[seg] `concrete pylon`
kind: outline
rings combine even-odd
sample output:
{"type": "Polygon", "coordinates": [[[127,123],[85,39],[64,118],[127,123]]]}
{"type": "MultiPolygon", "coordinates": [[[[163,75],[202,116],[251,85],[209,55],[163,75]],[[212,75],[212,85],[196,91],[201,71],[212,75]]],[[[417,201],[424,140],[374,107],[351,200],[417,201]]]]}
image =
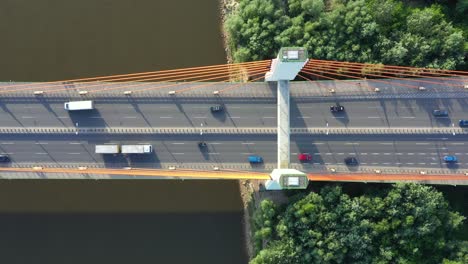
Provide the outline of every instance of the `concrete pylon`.
{"type": "Polygon", "coordinates": [[[273,171],[271,180],[266,181],[265,186],[267,190],[296,189],[301,189],[306,188],[308,183],[306,174],[297,170],[289,169],[290,165],[290,85],[289,81],[294,79],[308,61],[307,52],[305,48],[295,47],[282,48],[279,53],[277,58],[272,60],[271,69],[265,76],[265,81],[276,81],[277,83],[277,146],[278,150],[277,155],[277,169],[273,171]]]}

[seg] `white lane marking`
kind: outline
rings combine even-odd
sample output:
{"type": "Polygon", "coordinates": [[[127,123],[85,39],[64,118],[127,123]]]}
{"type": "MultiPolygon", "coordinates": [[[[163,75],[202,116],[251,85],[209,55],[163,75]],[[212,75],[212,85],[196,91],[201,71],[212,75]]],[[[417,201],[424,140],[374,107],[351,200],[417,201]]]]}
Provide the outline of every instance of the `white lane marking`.
{"type": "Polygon", "coordinates": [[[368,106],[368,108],[383,108],[380,106],[368,106]]]}
{"type": "Polygon", "coordinates": [[[254,153],[240,153],[243,155],[252,155],[254,153]]]}
{"type": "Polygon", "coordinates": [[[34,153],[37,155],[47,155],[47,153],[41,153],[43,152],[39,153],[34,153]]]}
{"type": "Polygon", "coordinates": [[[348,155],[355,155],[355,153],[348,153],[348,155]]]}
{"type": "Polygon", "coordinates": [[[338,155],[344,155],[344,153],[335,153],[338,155]]]}
{"type": "Polygon", "coordinates": [[[174,117],[168,116],[163,116],[159,118],[163,119],[167,119],[172,118],[174,117]]]}
{"type": "Polygon", "coordinates": [[[363,162],[360,164],[364,165],[368,163],[363,162]]]}
{"type": "Polygon", "coordinates": [[[325,155],[333,155],[333,153],[325,153],[325,155]]]}
{"type": "Polygon", "coordinates": [[[236,116],[232,116],[229,118],[236,119],[240,119],[241,117],[236,116]]]}
{"type": "Polygon", "coordinates": [[[360,145],[360,143],[352,142],[349,142],[345,143],[345,145],[360,145]]]}
{"type": "Polygon", "coordinates": [[[171,153],[174,155],[184,155],[184,153],[171,153]]]}
{"type": "Polygon", "coordinates": [[[0,143],[0,144],[4,145],[8,145],[15,144],[14,142],[4,142],[0,143]]]}
{"type": "Polygon", "coordinates": [[[359,153],[362,155],[367,155],[367,153],[359,153]]]}
{"type": "Polygon", "coordinates": [[[206,118],[206,116],[194,116],[196,117],[192,117],[195,118],[206,118]]]}
{"type": "Polygon", "coordinates": [[[441,147],[437,148],[430,148],[428,149],[442,150],[447,149],[447,147],[441,147]]]}
{"type": "Polygon", "coordinates": [[[209,153],[207,154],[214,155],[219,155],[221,153],[209,153]]]}
{"type": "Polygon", "coordinates": [[[416,117],[402,117],[400,118],[410,119],[414,119],[416,117]]]}
{"type": "Polygon", "coordinates": [[[371,118],[375,119],[379,119],[381,117],[369,116],[371,117],[368,116],[367,118],[373,119],[371,118]]]}
{"type": "Polygon", "coordinates": [[[385,155],[391,155],[391,153],[382,153],[385,155]]]}
{"type": "Polygon", "coordinates": [[[416,143],[416,145],[429,145],[431,143],[416,143]]]}
{"type": "Polygon", "coordinates": [[[256,143],[250,142],[243,142],[240,144],[245,145],[253,145],[256,143]]]}
{"type": "Polygon", "coordinates": [[[372,155],[379,155],[379,153],[372,153],[372,155]]]}
{"type": "Polygon", "coordinates": [[[405,164],[411,165],[415,164],[413,163],[407,163],[405,164]]]}
{"type": "Polygon", "coordinates": [[[21,118],[26,119],[31,119],[36,117],[30,116],[21,116],[21,118]]]}
{"type": "Polygon", "coordinates": [[[322,163],[312,163],[315,165],[320,165],[322,163]]]}
{"type": "Polygon", "coordinates": [[[212,145],[216,145],[223,144],[223,143],[218,142],[209,143],[212,145]]]}
{"type": "Polygon", "coordinates": [[[427,163],[417,163],[420,165],[425,165],[427,163]]]}
{"type": "Polygon", "coordinates": [[[315,145],[322,145],[326,143],[324,143],[312,143],[315,145]]]}
{"type": "Polygon", "coordinates": [[[455,155],[462,155],[462,153],[455,153],[455,155]]]}
{"type": "Polygon", "coordinates": [[[92,116],[88,118],[98,119],[102,119],[102,117],[100,116],[92,116]]]}
{"type": "Polygon", "coordinates": [[[273,119],[277,117],[264,117],[262,118],[269,119],[273,119]]]}
{"type": "Polygon", "coordinates": [[[387,162],[386,162],[381,164],[388,165],[391,163],[387,162]]]}
{"type": "Polygon", "coordinates": [[[8,153],[0,153],[0,154],[7,155],[11,155],[15,153],[10,152],[8,153]]]}
{"type": "Polygon", "coordinates": [[[333,118],[340,119],[344,119],[346,117],[340,117],[337,116],[333,118]]]}
{"type": "Polygon", "coordinates": [[[57,116],[57,118],[62,119],[66,119],[70,117],[66,116],[57,116]]]}
{"type": "Polygon", "coordinates": [[[439,163],[429,163],[432,165],[437,165],[439,163]]]}
{"type": "Polygon", "coordinates": [[[449,138],[425,138],[428,140],[446,140],[449,138]]]}
{"type": "Polygon", "coordinates": [[[176,142],[171,144],[178,145],[182,145],[186,143],[180,142],[176,142]]]}
{"type": "Polygon", "coordinates": [[[304,116],[300,117],[296,117],[299,119],[303,118],[302,119],[312,118],[309,116],[304,116]]]}
{"type": "Polygon", "coordinates": [[[375,165],[376,164],[380,164],[378,162],[375,162],[371,163],[375,165]]]}
{"type": "Polygon", "coordinates": [[[403,155],[403,153],[394,153],[397,155],[403,155]]]}
{"type": "Polygon", "coordinates": [[[448,144],[455,145],[464,145],[464,143],[460,142],[456,142],[458,143],[450,143],[448,144]]]}
{"type": "Polygon", "coordinates": [[[430,153],[430,155],[437,155],[437,153],[430,153]]]}
{"type": "Polygon", "coordinates": [[[399,165],[403,163],[397,162],[394,164],[399,165]]]}
{"type": "Polygon", "coordinates": [[[69,142],[69,144],[76,144],[77,145],[82,143],[79,142],[69,142]]]}
{"type": "Polygon", "coordinates": [[[278,107],[276,106],[266,106],[262,108],[272,109],[276,109],[278,107]]]}
{"type": "Polygon", "coordinates": [[[139,117],[134,116],[125,116],[122,118],[131,119],[135,119],[139,117]]]}
{"type": "Polygon", "coordinates": [[[418,153],[418,155],[426,155],[426,153],[418,153]]]}
{"type": "Polygon", "coordinates": [[[393,145],[393,143],[387,143],[383,142],[385,143],[380,143],[378,144],[385,145],[393,145]]]}
{"type": "Polygon", "coordinates": [[[36,142],[35,144],[43,145],[47,145],[49,143],[45,142],[36,142]]]}
{"type": "Polygon", "coordinates": [[[407,153],[407,155],[414,155],[414,153],[407,153]]]}
{"type": "Polygon", "coordinates": [[[79,155],[81,153],[68,153],[66,154],[73,155],[79,155]]]}

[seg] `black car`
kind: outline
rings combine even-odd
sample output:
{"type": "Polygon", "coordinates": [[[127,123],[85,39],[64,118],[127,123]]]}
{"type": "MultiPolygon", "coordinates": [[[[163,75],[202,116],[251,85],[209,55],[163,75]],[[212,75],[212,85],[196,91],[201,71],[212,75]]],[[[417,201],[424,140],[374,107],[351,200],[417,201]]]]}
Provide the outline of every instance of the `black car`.
{"type": "Polygon", "coordinates": [[[207,146],[206,142],[199,142],[198,144],[199,148],[206,148],[207,146]]]}
{"type": "Polygon", "coordinates": [[[330,111],[334,113],[337,112],[341,112],[345,111],[345,108],[343,106],[339,105],[332,105],[334,106],[330,106],[330,111]]]}
{"type": "Polygon", "coordinates": [[[211,106],[210,108],[211,112],[220,112],[224,110],[224,107],[221,105],[214,105],[216,106],[211,106]]]}
{"type": "Polygon", "coordinates": [[[433,111],[433,115],[436,116],[448,116],[448,111],[446,110],[436,109],[434,110],[433,111]]]}
{"type": "Polygon", "coordinates": [[[350,165],[353,166],[358,165],[358,160],[354,157],[348,157],[344,159],[346,165],[350,165]]]}
{"type": "Polygon", "coordinates": [[[0,155],[0,162],[8,162],[9,161],[9,157],[6,155],[0,155]]]}

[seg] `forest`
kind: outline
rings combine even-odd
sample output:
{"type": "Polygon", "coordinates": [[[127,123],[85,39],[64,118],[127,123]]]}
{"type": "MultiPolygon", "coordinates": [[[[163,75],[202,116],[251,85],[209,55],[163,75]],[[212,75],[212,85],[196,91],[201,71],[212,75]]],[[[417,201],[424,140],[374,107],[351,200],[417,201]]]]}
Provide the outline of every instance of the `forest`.
{"type": "Polygon", "coordinates": [[[224,26],[232,59],[236,62],[259,60],[276,57],[280,47],[298,46],[307,48],[310,57],[317,59],[398,65],[447,69],[466,69],[467,65],[468,43],[467,39],[468,33],[468,0],[421,0],[411,1],[389,0],[238,0],[239,4],[235,11],[227,18],[224,26]]]}
{"type": "Polygon", "coordinates": [[[279,206],[269,200],[263,200],[253,215],[253,233],[256,256],[249,264],[268,264],[347,263],[407,263],[428,264],[432,263],[455,264],[468,263],[468,242],[457,238],[457,234],[466,218],[451,209],[443,194],[430,186],[411,183],[400,183],[376,189],[369,188],[365,194],[352,196],[345,193],[340,185],[327,185],[318,191],[304,192],[291,196],[288,205],[279,206]]]}

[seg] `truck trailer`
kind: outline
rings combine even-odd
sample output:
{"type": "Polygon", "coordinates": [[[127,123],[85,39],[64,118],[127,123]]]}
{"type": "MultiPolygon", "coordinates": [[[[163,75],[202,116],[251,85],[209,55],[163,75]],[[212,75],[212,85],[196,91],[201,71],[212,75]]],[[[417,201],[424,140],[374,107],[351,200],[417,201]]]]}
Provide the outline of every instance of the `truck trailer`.
{"type": "Polygon", "coordinates": [[[86,110],[92,110],[94,109],[94,105],[93,101],[72,101],[64,103],[64,109],[69,111],[86,110]]]}
{"type": "Polygon", "coordinates": [[[116,144],[110,145],[112,144],[107,144],[105,145],[96,145],[95,148],[95,153],[100,154],[116,154],[120,153],[120,149],[119,145],[114,145],[116,144]]]}
{"type": "Polygon", "coordinates": [[[121,149],[121,153],[126,154],[143,154],[152,153],[152,145],[122,145],[121,149]]]}

